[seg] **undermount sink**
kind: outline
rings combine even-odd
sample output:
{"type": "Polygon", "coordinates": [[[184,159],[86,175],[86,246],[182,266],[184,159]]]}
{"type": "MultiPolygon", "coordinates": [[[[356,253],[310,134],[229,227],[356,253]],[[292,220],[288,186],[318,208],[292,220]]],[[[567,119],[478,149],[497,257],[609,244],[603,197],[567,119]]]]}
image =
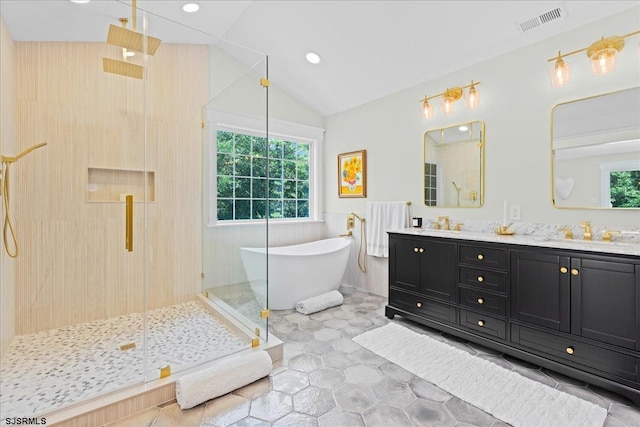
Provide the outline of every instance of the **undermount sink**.
{"type": "Polygon", "coordinates": [[[462,230],[455,230],[449,229],[451,230],[441,229],[429,228],[425,228],[419,231],[425,232],[429,232],[448,233],[457,233],[462,230]]]}
{"type": "Polygon", "coordinates": [[[610,241],[594,240],[572,239],[548,237],[543,239],[543,241],[563,243],[585,246],[593,245],[594,246],[622,246],[631,244],[627,242],[610,241]]]}

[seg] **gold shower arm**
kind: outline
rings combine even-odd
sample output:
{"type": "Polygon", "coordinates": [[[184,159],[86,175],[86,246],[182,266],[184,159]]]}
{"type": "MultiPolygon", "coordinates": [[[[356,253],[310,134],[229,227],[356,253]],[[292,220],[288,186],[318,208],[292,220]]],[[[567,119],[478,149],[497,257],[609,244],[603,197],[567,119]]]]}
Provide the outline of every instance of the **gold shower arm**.
{"type": "Polygon", "coordinates": [[[43,146],[47,145],[47,142],[41,142],[43,143],[36,144],[32,146],[21,152],[14,157],[6,156],[0,156],[0,158],[2,162],[13,163],[20,159],[32,151],[43,146]]]}

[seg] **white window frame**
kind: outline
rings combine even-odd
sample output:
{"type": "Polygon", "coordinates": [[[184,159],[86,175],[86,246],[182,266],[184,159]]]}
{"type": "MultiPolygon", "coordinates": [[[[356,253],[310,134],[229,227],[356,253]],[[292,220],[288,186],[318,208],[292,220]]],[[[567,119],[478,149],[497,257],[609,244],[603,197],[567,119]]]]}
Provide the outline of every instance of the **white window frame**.
{"type": "MultiPolygon", "coordinates": [[[[323,165],[322,154],[325,129],[274,119],[268,119],[268,139],[272,138],[309,144],[309,218],[268,218],[269,222],[298,222],[318,221],[322,220],[322,207],[323,181],[322,177],[323,165]]],[[[207,112],[207,121],[211,127],[209,134],[208,155],[209,169],[208,184],[208,205],[207,222],[208,226],[224,226],[231,225],[264,223],[265,220],[252,219],[248,220],[233,220],[217,221],[217,131],[223,131],[264,137],[267,132],[265,118],[253,117],[211,110],[207,112]]]]}

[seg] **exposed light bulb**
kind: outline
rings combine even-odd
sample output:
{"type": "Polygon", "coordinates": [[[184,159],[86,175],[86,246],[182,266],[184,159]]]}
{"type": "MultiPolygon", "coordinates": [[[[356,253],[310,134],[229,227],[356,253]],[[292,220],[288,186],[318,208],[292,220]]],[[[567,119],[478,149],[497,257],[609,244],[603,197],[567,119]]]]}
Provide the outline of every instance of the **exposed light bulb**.
{"type": "Polygon", "coordinates": [[[429,119],[433,117],[433,110],[427,99],[426,94],[425,96],[422,108],[422,114],[425,119],[429,119]]]}
{"type": "Polygon", "coordinates": [[[596,52],[590,57],[591,61],[592,69],[594,75],[603,75],[615,71],[616,67],[617,51],[615,48],[606,48],[596,52]]]}
{"type": "Polygon", "coordinates": [[[570,82],[570,78],[571,70],[569,64],[565,63],[561,57],[561,54],[559,50],[558,54],[558,58],[555,63],[549,70],[551,82],[553,87],[561,87],[565,85],[570,82]]]}
{"type": "Polygon", "coordinates": [[[445,114],[450,114],[454,112],[455,108],[455,99],[448,97],[444,96],[441,105],[441,111],[445,114]]]}
{"type": "Polygon", "coordinates": [[[473,80],[469,89],[466,95],[465,96],[465,104],[467,108],[473,109],[478,107],[480,99],[479,100],[479,95],[477,91],[473,82],[473,80]]]}
{"type": "Polygon", "coordinates": [[[79,4],[85,4],[90,2],[90,0],[70,0],[71,2],[79,4]]]}

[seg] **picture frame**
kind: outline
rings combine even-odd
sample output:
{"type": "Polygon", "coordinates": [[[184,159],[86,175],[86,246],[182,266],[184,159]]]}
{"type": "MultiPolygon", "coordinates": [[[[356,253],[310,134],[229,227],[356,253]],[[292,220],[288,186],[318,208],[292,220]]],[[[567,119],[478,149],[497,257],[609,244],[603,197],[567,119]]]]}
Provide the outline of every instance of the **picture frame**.
{"type": "Polygon", "coordinates": [[[362,198],[366,197],[366,186],[367,182],[366,175],[366,150],[360,150],[338,154],[337,160],[338,178],[338,197],[343,198],[362,198]]]}

